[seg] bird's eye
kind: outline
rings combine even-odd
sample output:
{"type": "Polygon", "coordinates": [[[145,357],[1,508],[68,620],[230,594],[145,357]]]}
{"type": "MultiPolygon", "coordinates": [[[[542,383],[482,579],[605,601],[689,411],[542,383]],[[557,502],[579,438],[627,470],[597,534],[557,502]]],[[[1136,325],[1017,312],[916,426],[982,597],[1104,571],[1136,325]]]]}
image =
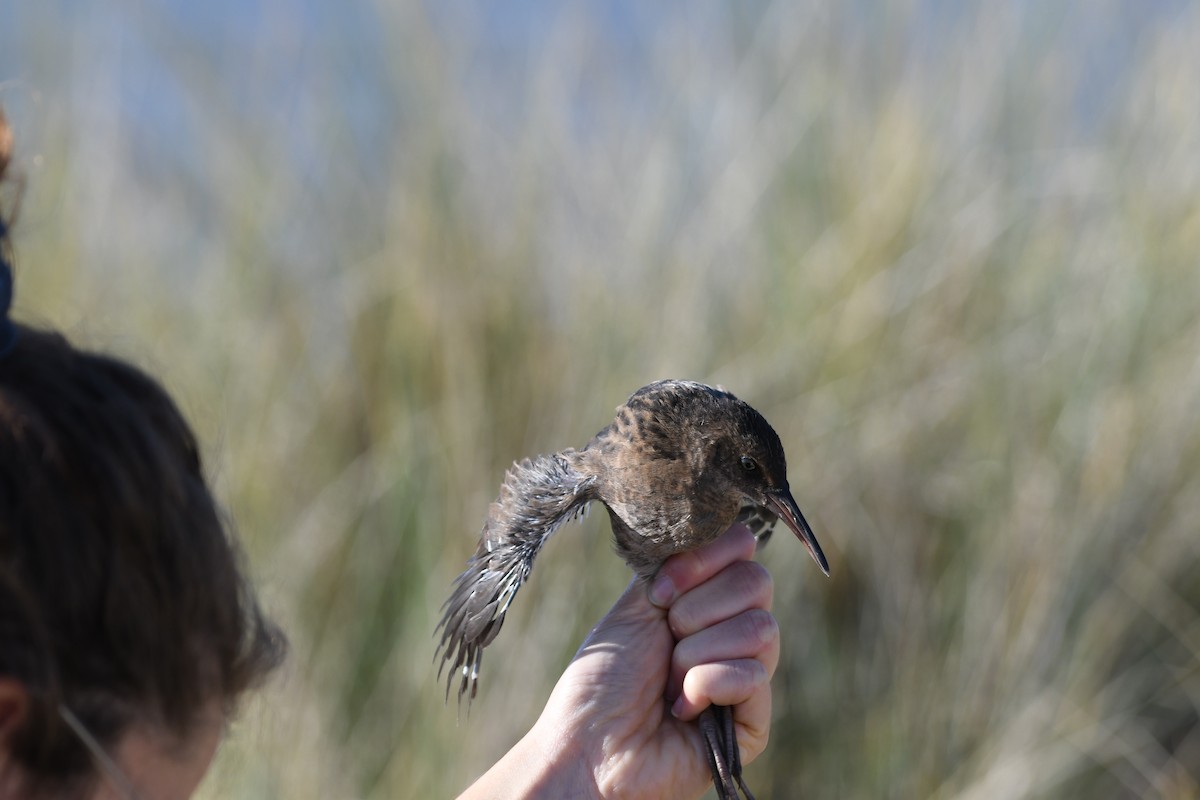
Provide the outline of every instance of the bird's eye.
{"type": "Polygon", "coordinates": [[[757,462],[752,458],[748,456],[742,456],[740,460],[741,467],[745,472],[750,473],[755,472],[758,468],[757,462]]]}

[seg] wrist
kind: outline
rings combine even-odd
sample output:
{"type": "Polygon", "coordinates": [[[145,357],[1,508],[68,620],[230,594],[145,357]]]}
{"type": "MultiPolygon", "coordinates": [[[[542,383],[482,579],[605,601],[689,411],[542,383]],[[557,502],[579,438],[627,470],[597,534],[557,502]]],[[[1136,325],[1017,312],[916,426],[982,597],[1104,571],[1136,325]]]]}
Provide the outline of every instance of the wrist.
{"type": "Polygon", "coordinates": [[[472,800],[476,798],[506,798],[528,800],[567,798],[571,800],[601,800],[593,772],[575,738],[558,727],[539,720],[528,733],[501,758],[491,769],[460,796],[459,800],[472,800]]]}
{"type": "Polygon", "coordinates": [[[536,796],[548,798],[571,798],[575,800],[603,800],[596,783],[595,769],[596,765],[591,762],[576,732],[555,717],[548,722],[545,713],[525,738],[542,766],[541,778],[536,796]]]}

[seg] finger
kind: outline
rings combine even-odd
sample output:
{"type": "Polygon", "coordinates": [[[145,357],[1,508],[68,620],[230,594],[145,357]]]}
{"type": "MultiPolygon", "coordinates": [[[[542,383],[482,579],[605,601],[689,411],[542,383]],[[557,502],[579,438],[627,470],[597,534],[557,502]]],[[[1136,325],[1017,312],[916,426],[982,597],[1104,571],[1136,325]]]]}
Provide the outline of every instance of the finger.
{"type": "MultiPolygon", "coordinates": [[[[723,662],[702,664],[688,671],[684,679],[682,691],[672,707],[671,713],[681,720],[691,721],[705,708],[713,704],[736,707],[750,700],[756,693],[765,690],[769,696],[769,675],[765,666],[756,659],[740,659],[723,662]]],[[[735,712],[735,722],[739,718],[735,712]]]]}
{"type": "Polygon", "coordinates": [[[753,608],[679,641],[672,653],[671,668],[666,695],[670,701],[678,696],[687,673],[698,665],[750,658],[756,659],[766,667],[768,678],[773,675],[778,664],[780,649],[780,633],[777,621],[769,612],[760,608],[753,608]]]}
{"type": "Polygon", "coordinates": [[[769,610],[773,599],[773,582],[770,574],[764,566],[754,561],[738,561],[727,566],[715,576],[679,597],[668,610],[668,623],[675,638],[681,640],[701,630],[752,608],[769,610]]]}
{"type": "MultiPolygon", "coordinates": [[[[735,698],[746,694],[735,686],[742,681],[734,676],[727,693],[715,686],[708,693],[713,695],[715,704],[731,706],[733,713],[735,733],[743,765],[749,763],[764,751],[769,740],[772,712],[772,696],[770,680],[765,678],[750,689],[747,698],[739,702],[730,702],[735,698]]],[[[679,704],[679,717],[690,720],[696,716],[709,704],[691,706],[685,701],[679,704]]],[[[697,684],[703,683],[716,675],[717,670],[697,668],[692,671],[697,684]]],[[[746,672],[754,673],[756,661],[751,663],[746,672]]],[[[744,677],[754,684],[754,675],[744,677]]]]}
{"type": "Polygon", "coordinates": [[[751,531],[745,524],[737,523],[715,540],[697,549],[672,556],[662,566],[650,585],[649,596],[652,603],[661,608],[668,608],[678,597],[711,577],[733,562],[752,558],[755,548],[755,540],[751,531]]]}

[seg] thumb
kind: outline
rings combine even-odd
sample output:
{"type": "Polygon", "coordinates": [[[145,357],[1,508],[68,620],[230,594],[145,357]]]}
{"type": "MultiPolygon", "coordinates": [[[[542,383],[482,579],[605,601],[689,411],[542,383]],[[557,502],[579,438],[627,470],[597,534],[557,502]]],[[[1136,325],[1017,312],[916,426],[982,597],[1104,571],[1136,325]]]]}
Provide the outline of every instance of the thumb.
{"type": "Polygon", "coordinates": [[[663,632],[670,636],[666,621],[668,610],[655,606],[650,599],[646,581],[635,577],[610,609],[597,623],[586,638],[576,657],[582,655],[591,648],[617,646],[636,646],[639,641],[651,640],[663,632]]]}

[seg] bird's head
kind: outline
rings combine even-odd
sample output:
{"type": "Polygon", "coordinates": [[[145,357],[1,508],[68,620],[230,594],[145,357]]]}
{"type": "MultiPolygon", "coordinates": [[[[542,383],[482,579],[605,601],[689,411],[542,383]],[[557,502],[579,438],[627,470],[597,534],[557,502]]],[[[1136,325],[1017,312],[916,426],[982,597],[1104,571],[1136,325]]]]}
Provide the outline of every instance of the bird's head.
{"type": "Polygon", "coordinates": [[[767,509],[782,519],[804,545],[825,575],[829,575],[829,565],[811,528],[805,519],[791,493],[787,478],[786,458],[779,437],[767,421],[754,408],[730,395],[727,411],[728,425],[716,425],[719,432],[710,451],[715,462],[713,466],[727,483],[753,503],[767,509]]]}
{"type": "Polygon", "coordinates": [[[817,540],[790,492],[784,449],[774,429],[754,408],[723,389],[687,381],[661,381],[639,389],[626,404],[639,415],[639,433],[654,451],[674,456],[678,441],[683,443],[683,451],[703,455],[697,467],[705,473],[710,484],[739,502],[744,498],[781,518],[806,547],[824,574],[829,575],[829,566],[817,540]]]}

